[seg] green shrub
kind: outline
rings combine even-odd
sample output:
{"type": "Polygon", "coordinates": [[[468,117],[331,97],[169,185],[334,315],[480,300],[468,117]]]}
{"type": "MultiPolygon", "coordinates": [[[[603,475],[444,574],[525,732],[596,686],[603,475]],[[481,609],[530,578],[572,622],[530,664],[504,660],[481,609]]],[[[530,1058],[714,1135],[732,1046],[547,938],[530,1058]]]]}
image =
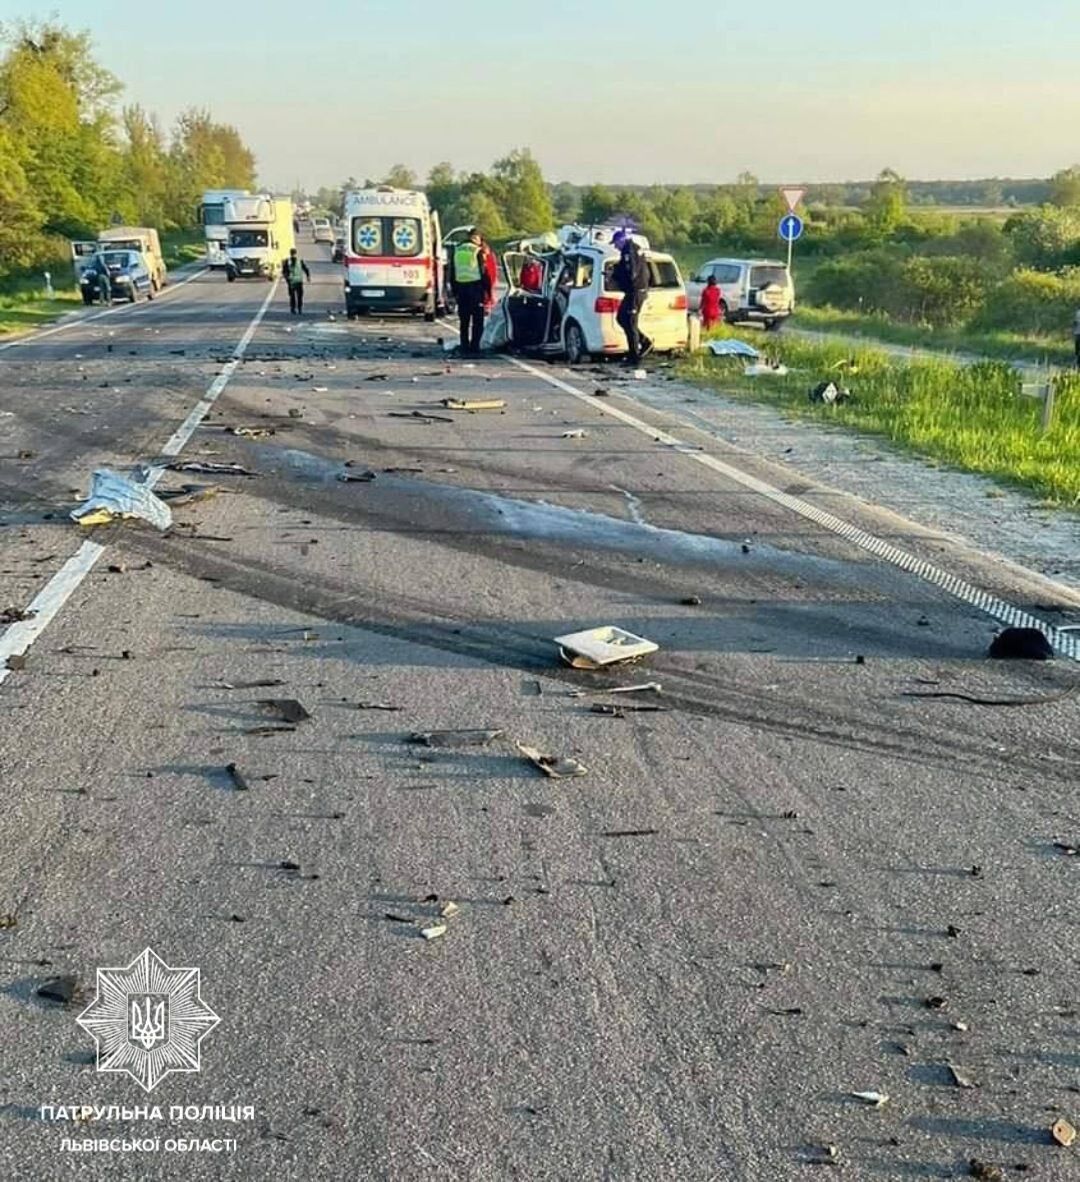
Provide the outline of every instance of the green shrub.
{"type": "Polygon", "coordinates": [[[1070,331],[1074,314],[1080,307],[1080,268],[1073,268],[1057,274],[1027,269],[1017,270],[994,288],[974,323],[975,327],[988,329],[1003,328],[1011,331],[1041,334],[1065,334],[1070,331]]]}

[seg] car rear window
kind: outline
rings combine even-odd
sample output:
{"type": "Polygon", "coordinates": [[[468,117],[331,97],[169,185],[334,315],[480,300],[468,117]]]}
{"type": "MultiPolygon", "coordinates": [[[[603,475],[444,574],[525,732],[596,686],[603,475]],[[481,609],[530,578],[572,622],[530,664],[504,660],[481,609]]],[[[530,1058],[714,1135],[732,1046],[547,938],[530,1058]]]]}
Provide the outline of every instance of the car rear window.
{"type": "Polygon", "coordinates": [[[786,287],[788,283],[788,276],[786,268],[782,266],[758,266],[753,268],[751,272],[750,283],[752,287],[763,287],[775,284],[786,287]]]}

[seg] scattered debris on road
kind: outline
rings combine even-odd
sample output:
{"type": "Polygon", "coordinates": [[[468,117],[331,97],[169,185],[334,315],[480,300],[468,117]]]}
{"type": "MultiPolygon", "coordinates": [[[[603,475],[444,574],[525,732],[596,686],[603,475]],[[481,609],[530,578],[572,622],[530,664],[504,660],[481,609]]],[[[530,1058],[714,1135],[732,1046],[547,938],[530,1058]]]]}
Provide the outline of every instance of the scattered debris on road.
{"type": "Polygon", "coordinates": [[[420,929],[420,934],[425,940],[430,941],[441,937],[445,935],[448,929],[446,923],[432,922],[427,924],[420,929]]]}
{"type": "Polygon", "coordinates": [[[996,636],[989,647],[988,656],[992,659],[1023,660],[1054,660],[1054,651],[1045,633],[1037,628],[1009,627],[996,636]]]}
{"type": "Polygon", "coordinates": [[[618,627],[610,625],[556,637],[554,641],[560,648],[560,654],[565,663],[579,669],[594,669],[616,663],[637,659],[658,650],[659,646],[652,642],[618,627]]]}
{"type": "Polygon", "coordinates": [[[243,774],[238,767],[236,763],[229,763],[226,767],[226,772],[232,781],[235,788],[240,791],[248,791],[250,786],[243,774]]]}
{"type": "Polygon", "coordinates": [[[10,606],[0,610],[0,625],[5,625],[29,620],[35,617],[36,612],[24,610],[14,606],[10,606]]]}
{"type": "Polygon", "coordinates": [[[25,669],[27,664],[27,659],[25,654],[10,654],[6,660],[6,668],[11,671],[21,671],[25,669]]]}
{"type": "Polygon", "coordinates": [[[586,439],[588,434],[584,429],[576,429],[563,432],[560,438],[567,439],[586,439]]]}
{"type": "Polygon", "coordinates": [[[147,521],[161,531],[167,530],[172,524],[171,510],[149,487],[107,469],[98,469],[93,472],[90,494],[87,500],[69,515],[83,527],[107,524],[118,518],[136,518],[147,521]]]}
{"type": "Polygon", "coordinates": [[[414,419],[430,423],[438,422],[447,423],[454,423],[453,419],[448,417],[415,410],[410,412],[397,412],[393,411],[387,412],[388,417],[414,419]]]}
{"type": "Polygon", "coordinates": [[[368,483],[372,482],[377,478],[377,474],[373,471],[368,470],[361,472],[346,471],[338,474],[337,479],[339,482],[350,483],[368,483]]]}
{"type": "Polygon", "coordinates": [[[214,683],[213,688],[229,690],[244,690],[258,688],[268,688],[277,687],[286,684],[283,679],[262,679],[243,682],[222,682],[214,683]]]}
{"type": "Polygon", "coordinates": [[[862,1103],[875,1108],[881,1108],[888,1103],[889,1099],[888,1095],[884,1093],[875,1091],[850,1092],[851,1097],[862,1103]]]}
{"type": "Polygon", "coordinates": [[[1071,1147],[1076,1139],[1078,1130],[1067,1120],[1062,1117],[1051,1126],[1050,1135],[1057,1144],[1065,1148],[1071,1147]]]}
{"type": "Polygon", "coordinates": [[[75,977],[66,975],[49,979],[40,985],[36,991],[37,995],[46,1000],[63,1005],[68,1005],[73,1001],[77,988],[77,981],[75,977]]]}
{"type": "Polygon", "coordinates": [[[808,392],[808,401],[829,405],[838,404],[850,400],[852,396],[850,390],[838,386],[833,382],[829,381],[820,383],[808,392]]]}
{"type": "Polygon", "coordinates": [[[253,477],[257,474],[239,464],[197,460],[190,461],[176,461],[165,466],[170,470],[180,472],[191,472],[216,475],[232,475],[253,477]]]}
{"type": "Polygon", "coordinates": [[[505,733],[501,729],[461,729],[459,730],[441,730],[425,732],[413,732],[409,738],[410,742],[422,744],[429,747],[486,746],[505,733]]]}
{"type": "Polygon", "coordinates": [[[1071,686],[1059,692],[1046,695],[1003,697],[984,697],[956,691],[903,691],[902,696],[910,698],[939,699],[954,699],[977,705],[991,707],[1006,707],[1039,705],[1059,702],[1074,695],[1080,687],[1071,686]]]}
{"type": "Polygon", "coordinates": [[[538,768],[546,775],[552,778],[570,778],[587,774],[587,768],[575,759],[570,757],[558,756],[542,753],[539,749],[520,743],[516,743],[517,748],[524,758],[538,768]]]}
{"type": "Polygon", "coordinates": [[[609,687],[602,692],[610,694],[625,694],[643,692],[654,692],[658,694],[662,694],[662,687],[661,683],[655,682],[649,682],[636,685],[609,687]]]}
{"type": "Polygon", "coordinates": [[[954,1086],[963,1089],[971,1089],[979,1086],[970,1075],[962,1068],[950,1062],[946,1064],[954,1086]]]}
{"type": "Polygon", "coordinates": [[[610,838],[637,837],[657,835],[660,832],[654,828],[645,828],[643,829],[632,829],[603,831],[599,836],[610,838]]]}
{"type": "Polygon", "coordinates": [[[980,1179],[984,1182],[1005,1182],[1006,1177],[1001,1168],[994,1164],[985,1162],[976,1158],[970,1158],[968,1164],[968,1172],[970,1177],[980,1179]]]}
{"type": "Polygon", "coordinates": [[[442,405],[448,409],[474,412],[478,411],[503,410],[506,406],[505,400],[499,399],[480,399],[464,400],[452,398],[446,398],[441,401],[442,405]]]}
{"type": "Polygon", "coordinates": [[[388,703],[374,702],[357,702],[354,707],[359,711],[366,711],[368,710],[390,712],[399,712],[405,708],[388,703]]]}
{"type": "Polygon", "coordinates": [[[286,722],[292,724],[297,724],[310,719],[311,715],[303,705],[297,699],[261,699],[257,704],[277,714],[286,722]]]}

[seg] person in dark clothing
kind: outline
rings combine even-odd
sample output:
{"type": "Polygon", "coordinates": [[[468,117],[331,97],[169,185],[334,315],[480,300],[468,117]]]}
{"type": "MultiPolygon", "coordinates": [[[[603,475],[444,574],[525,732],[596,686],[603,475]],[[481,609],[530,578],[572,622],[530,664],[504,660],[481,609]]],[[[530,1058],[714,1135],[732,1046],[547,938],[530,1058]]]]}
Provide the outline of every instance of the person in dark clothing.
{"type": "Polygon", "coordinates": [[[491,283],[484,259],[483,240],[475,226],[471,231],[468,240],[457,246],[450,258],[450,283],[458,306],[461,355],[467,356],[479,354],[484,325],[485,303],[491,293],[491,283]]]}
{"type": "Polygon", "coordinates": [[[304,293],[304,281],[312,278],[307,264],[298,255],[297,248],[292,248],[289,256],[282,265],[282,273],[287,285],[290,305],[290,314],[301,315],[303,311],[304,293]]]}
{"type": "Polygon", "coordinates": [[[653,349],[653,342],[641,333],[638,321],[648,293],[650,278],[648,263],[640,248],[630,235],[620,232],[612,241],[620,250],[620,258],[613,271],[613,279],[624,295],[615,319],[626,335],[628,347],[628,364],[637,365],[653,349]]]}

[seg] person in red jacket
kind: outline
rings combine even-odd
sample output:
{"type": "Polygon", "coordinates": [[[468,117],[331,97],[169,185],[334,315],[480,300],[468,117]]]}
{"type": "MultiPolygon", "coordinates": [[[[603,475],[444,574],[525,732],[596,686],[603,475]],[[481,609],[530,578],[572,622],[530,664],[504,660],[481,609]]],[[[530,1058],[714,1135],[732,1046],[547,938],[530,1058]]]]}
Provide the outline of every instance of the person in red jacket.
{"type": "Polygon", "coordinates": [[[543,274],[541,263],[535,257],[528,256],[521,269],[519,280],[520,285],[523,290],[535,294],[541,293],[543,274]]]}
{"type": "Polygon", "coordinates": [[[484,306],[485,312],[489,312],[493,309],[495,302],[495,289],[497,284],[498,266],[495,253],[485,238],[482,242],[482,266],[485,277],[484,296],[484,306]]]}
{"type": "Polygon", "coordinates": [[[701,293],[700,312],[703,330],[709,330],[721,322],[722,316],[721,304],[722,300],[722,292],[714,275],[709,275],[706,286],[701,293]]]}

